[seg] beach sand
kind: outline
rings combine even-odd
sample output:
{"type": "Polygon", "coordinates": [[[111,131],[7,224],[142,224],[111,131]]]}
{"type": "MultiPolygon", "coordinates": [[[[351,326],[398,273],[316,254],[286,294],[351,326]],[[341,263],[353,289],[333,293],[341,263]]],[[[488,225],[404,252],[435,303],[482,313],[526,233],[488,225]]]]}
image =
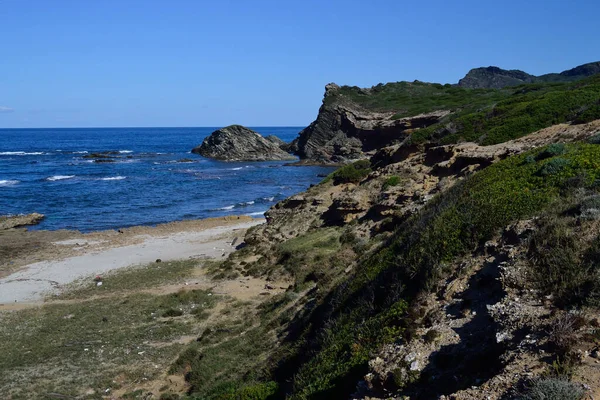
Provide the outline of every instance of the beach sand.
{"type": "Polygon", "coordinates": [[[220,259],[230,253],[242,242],[246,228],[265,222],[264,220],[240,216],[174,222],[151,227],[140,226],[119,230],[101,231],[84,234],[74,231],[28,231],[24,229],[13,229],[0,232],[0,304],[17,308],[43,302],[44,298],[60,292],[63,287],[82,278],[103,274],[112,270],[151,262],[193,258],[220,259]]]}

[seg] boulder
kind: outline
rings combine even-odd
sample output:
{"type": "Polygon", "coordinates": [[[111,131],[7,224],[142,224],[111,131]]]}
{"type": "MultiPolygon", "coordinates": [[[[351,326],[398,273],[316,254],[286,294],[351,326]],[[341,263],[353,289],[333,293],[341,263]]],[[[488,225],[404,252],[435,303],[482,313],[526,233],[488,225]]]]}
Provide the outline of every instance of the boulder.
{"type": "Polygon", "coordinates": [[[266,161],[295,160],[296,158],[282,150],[279,143],[272,139],[265,138],[255,131],[239,125],[232,125],[213,132],[211,135],[204,139],[203,143],[192,150],[192,153],[198,154],[208,158],[225,161],[266,161]]]}

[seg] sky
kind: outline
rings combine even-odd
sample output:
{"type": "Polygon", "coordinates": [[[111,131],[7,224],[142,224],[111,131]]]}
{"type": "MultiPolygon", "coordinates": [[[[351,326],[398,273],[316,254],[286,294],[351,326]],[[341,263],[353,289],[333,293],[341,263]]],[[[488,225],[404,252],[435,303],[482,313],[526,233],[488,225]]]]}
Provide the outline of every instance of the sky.
{"type": "Polygon", "coordinates": [[[316,117],[327,82],[365,87],[387,82],[407,80],[455,83],[474,67],[494,65],[507,69],[520,69],[536,75],[562,71],[587,62],[600,60],[600,43],[597,20],[600,10],[600,0],[460,1],[434,0],[407,1],[397,0],[252,0],[0,0],[0,128],[53,127],[78,127],[223,126],[235,123],[250,126],[306,126],[316,117]]]}

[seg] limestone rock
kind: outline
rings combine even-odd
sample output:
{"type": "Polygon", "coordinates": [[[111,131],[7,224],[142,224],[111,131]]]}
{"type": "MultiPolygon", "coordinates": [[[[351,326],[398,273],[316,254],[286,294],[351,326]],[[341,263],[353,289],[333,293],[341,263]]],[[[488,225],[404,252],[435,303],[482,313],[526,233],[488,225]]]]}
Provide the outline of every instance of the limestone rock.
{"type": "Polygon", "coordinates": [[[31,213],[33,214],[24,215],[4,216],[0,216],[0,230],[4,230],[22,226],[33,225],[37,224],[43,220],[45,216],[41,214],[37,213],[31,213]]]}
{"type": "Polygon", "coordinates": [[[239,125],[232,125],[216,131],[206,138],[201,145],[193,149],[192,152],[206,157],[224,161],[266,161],[295,160],[295,157],[289,154],[280,148],[281,143],[272,139],[263,138],[259,133],[239,125]]]}
{"type": "MultiPolygon", "coordinates": [[[[290,146],[290,150],[304,160],[315,163],[332,164],[338,164],[364,158],[367,153],[406,139],[410,133],[416,129],[423,128],[438,122],[442,118],[450,114],[448,110],[439,110],[406,118],[394,119],[395,112],[388,112],[384,113],[368,111],[345,99],[339,95],[340,87],[334,84],[327,84],[323,104],[320,109],[317,118],[311,125],[300,132],[299,136],[290,146]]],[[[365,93],[372,89],[364,89],[365,93]]]]}

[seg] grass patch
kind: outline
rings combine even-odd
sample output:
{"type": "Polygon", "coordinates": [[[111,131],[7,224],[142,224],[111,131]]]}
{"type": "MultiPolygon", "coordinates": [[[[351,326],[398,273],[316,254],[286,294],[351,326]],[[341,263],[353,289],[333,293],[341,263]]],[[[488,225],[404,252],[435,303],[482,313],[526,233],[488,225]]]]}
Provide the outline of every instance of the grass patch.
{"type": "Polygon", "coordinates": [[[260,328],[251,328],[252,319],[243,321],[238,321],[213,327],[205,331],[196,343],[192,344],[182,353],[171,367],[170,373],[185,373],[186,379],[191,386],[190,393],[193,398],[220,399],[265,399],[277,390],[277,383],[266,381],[261,381],[262,375],[261,371],[265,361],[266,355],[272,348],[270,337],[267,332],[260,328]]]}
{"type": "Polygon", "coordinates": [[[196,328],[195,318],[185,318],[193,309],[209,310],[216,304],[216,298],[206,291],[197,290],[157,296],[146,294],[135,294],[114,298],[44,305],[43,307],[0,313],[0,392],[14,399],[44,398],[45,393],[55,392],[74,397],[90,389],[99,394],[89,398],[96,398],[107,389],[117,389],[121,383],[113,381],[117,375],[124,376],[123,380],[131,383],[143,378],[150,379],[157,378],[164,370],[165,364],[177,356],[183,345],[169,343],[182,336],[192,334],[196,328]],[[175,318],[164,318],[171,310],[177,310],[182,316],[175,318]],[[152,343],[164,343],[158,347],[152,343]]]}
{"type": "Polygon", "coordinates": [[[390,187],[398,186],[402,183],[402,179],[400,176],[395,175],[388,177],[384,182],[381,189],[384,191],[388,189],[390,187]]]}
{"type": "Polygon", "coordinates": [[[154,288],[168,284],[180,283],[192,275],[194,269],[200,265],[199,260],[179,260],[159,263],[154,262],[144,265],[125,268],[112,271],[106,274],[102,275],[102,286],[97,286],[96,282],[93,277],[86,278],[78,281],[70,285],[65,292],[59,295],[58,298],[63,299],[87,298],[93,295],[100,295],[128,291],[154,288]]]}

